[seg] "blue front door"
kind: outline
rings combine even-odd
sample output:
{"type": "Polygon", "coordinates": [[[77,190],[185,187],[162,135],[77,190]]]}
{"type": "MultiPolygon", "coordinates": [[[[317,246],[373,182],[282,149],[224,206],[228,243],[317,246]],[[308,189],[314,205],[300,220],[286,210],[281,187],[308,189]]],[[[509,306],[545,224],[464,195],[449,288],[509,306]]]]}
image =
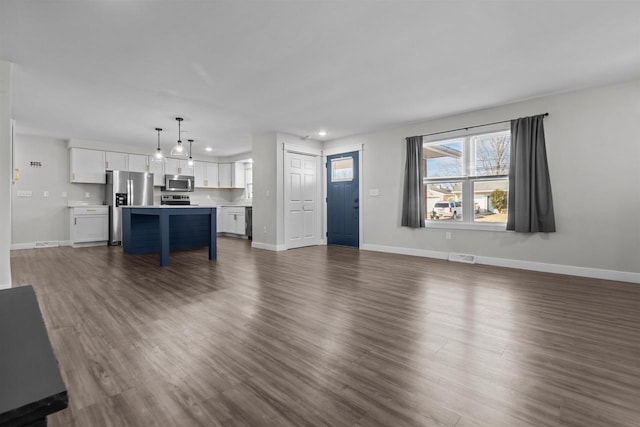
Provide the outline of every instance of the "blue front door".
{"type": "Polygon", "coordinates": [[[359,247],[359,171],[358,152],[351,152],[327,157],[327,244],[359,247]]]}

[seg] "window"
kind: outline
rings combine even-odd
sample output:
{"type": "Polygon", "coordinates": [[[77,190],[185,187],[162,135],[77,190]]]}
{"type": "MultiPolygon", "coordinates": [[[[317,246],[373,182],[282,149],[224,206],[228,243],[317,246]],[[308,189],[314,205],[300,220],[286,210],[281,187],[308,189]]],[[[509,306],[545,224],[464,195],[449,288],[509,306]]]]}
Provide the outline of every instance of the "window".
{"type": "Polygon", "coordinates": [[[344,157],[346,158],[331,159],[331,182],[353,181],[353,157],[344,157]]]}
{"type": "Polygon", "coordinates": [[[424,142],[424,190],[426,218],[429,225],[442,224],[451,224],[472,225],[477,228],[505,225],[507,212],[508,179],[510,152],[510,130],[504,130],[504,124],[502,129],[482,130],[455,137],[424,142]]]}

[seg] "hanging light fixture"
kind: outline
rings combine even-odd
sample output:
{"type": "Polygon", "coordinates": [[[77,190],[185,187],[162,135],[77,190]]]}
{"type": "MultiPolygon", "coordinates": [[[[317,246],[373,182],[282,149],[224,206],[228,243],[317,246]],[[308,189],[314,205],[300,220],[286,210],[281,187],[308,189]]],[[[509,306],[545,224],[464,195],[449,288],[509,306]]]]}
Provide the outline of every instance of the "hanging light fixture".
{"type": "Polygon", "coordinates": [[[160,162],[160,161],[164,161],[164,158],[162,150],[160,146],[160,132],[164,129],[160,128],[155,128],[158,134],[158,142],[157,149],[153,157],[153,161],[160,162]]]}
{"type": "Polygon", "coordinates": [[[194,166],[194,162],[192,156],[192,143],[194,142],[193,138],[188,140],[189,144],[189,152],[188,163],[187,163],[189,167],[193,167],[194,166]]]}
{"type": "Polygon", "coordinates": [[[180,117],[176,117],[175,121],[178,121],[178,138],[177,143],[172,149],[170,154],[173,156],[182,157],[187,157],[187,154],[182,145],[181,136],[181,123],[184,119],[180,117]]]}

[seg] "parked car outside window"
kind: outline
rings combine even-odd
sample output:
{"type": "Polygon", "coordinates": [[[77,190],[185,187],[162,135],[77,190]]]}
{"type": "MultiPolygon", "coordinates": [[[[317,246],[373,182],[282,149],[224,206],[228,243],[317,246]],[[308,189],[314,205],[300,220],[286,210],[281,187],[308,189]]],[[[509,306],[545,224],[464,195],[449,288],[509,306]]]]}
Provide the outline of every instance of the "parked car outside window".
{"type": "Polygon", "coordinates": [[[457,201],[439,201],[441,202],[436,202],[431,213],[431,219],[437,219],[446,218],[455,219],[462,214],[462,209],[461,202],[457,201]]]}

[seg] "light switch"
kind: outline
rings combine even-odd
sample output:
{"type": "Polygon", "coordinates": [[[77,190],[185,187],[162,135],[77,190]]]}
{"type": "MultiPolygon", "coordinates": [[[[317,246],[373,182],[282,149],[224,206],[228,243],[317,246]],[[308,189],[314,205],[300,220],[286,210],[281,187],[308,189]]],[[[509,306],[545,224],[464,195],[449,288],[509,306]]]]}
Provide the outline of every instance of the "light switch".
{"type": "Polygon", "coordinates": [[[61,194],[62,199],[63,198],[67,198],[68,197],[68,193],[65,191],[64,190],[61,194]]]}
{"type": "Polygon", "coordinates": [[[375,188],[377,189],[370,189],[369,191],[369,195],[372,196],[378,196],[380,195],[379,190],[379,189],[375,188]]]}
{"type": "Polygon", "coordinates": [[[49,191],[44,191],[43,193],[43,197],[47,198],[48,196],[49,198],[49,191]]]}
{"type": "Polygon", "coordinates": [[[88,192],[85,192],[85,198],[90,198],[91,196],[92,195],[88,192]]]}

